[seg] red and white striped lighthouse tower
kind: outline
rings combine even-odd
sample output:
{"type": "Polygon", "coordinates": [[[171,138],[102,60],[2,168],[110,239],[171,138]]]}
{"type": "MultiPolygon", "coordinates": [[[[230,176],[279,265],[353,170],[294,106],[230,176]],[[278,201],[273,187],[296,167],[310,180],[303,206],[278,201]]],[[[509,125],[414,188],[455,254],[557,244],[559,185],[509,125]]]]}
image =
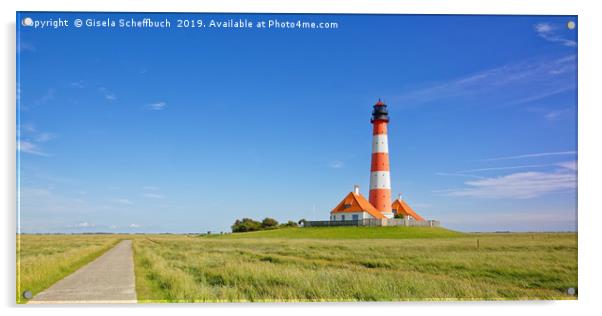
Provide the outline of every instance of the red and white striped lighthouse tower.
{"type": "Polygon", "coordinates": [[[391,205],[391,188],[387,130],[389,120],[387,106],[380,99],[373,107],[371,122],[373,126],[372,159],[371,166],[369,202],[387,218],[392,218],[393,216],[391,205]]]}

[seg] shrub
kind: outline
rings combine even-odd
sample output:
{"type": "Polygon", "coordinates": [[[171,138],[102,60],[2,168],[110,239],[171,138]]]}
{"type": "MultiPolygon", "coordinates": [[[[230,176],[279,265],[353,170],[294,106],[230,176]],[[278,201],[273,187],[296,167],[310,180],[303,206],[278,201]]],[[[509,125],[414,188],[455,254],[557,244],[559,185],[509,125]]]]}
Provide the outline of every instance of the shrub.
{"type": "Polygon", "coordinates": [[[276,228],[278,225],[278,221],[272,218],[266,217],[261,223],[261,227],[264,229],[276,228]]]}
{"type": "Polygon", "coordinates": [[[279,226],[282,227],[298,227],[298,224],[296,222],[289,220],[287,223],[283,223],[279,226]]]}
{"type": "Polygon", "coordinates": [[[244,218],[241,220],[236,219],[235,223],[231,226],[232,232],[244,232],[257,231],[262,229],[262,223],[260,223],[252,219],[248,218],[244,218]]]}

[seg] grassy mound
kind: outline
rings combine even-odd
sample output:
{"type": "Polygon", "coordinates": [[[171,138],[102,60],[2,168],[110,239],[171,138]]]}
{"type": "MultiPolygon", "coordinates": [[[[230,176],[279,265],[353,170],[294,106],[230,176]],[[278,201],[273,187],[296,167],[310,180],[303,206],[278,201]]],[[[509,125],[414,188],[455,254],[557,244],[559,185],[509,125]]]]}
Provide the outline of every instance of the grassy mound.
{"type": "Polygon", "coordinates": [[[464,236],[465,234],[439,227],[409,227],[397,226],[395,227],[318,227],[296,228],[285,228],[270,230],[222,235],[215,235],[212,237],[227,238],[274,238],[315,239],[398,239],[421,238],[438,238],[457,237],[464,236]]]}

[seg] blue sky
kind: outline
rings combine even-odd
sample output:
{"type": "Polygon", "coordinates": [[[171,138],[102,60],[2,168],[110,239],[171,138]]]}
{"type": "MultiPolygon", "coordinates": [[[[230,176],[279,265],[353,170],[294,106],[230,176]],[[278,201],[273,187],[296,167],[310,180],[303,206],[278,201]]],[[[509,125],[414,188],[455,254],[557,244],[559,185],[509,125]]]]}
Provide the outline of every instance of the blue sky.
{"type": "MultiPolygon", "coordinates": [[[[235,218],[328,219],[329,211],[358,183],[367,197],[371,144],[370,107],[381,97],[390,107],[389,145],[393,196],[402,191],[405,200],[426,218],[440,220],[444,226],[465,231],[532,231],[576,229],[577,116],[577,34],[565,25],[577,17],[522,16],[289,15],[179,14],[169,18],[279,20],[335,21],[340,27],[326,30],[273,29],[100,29],[80,28],[36,29],[18,24],[18,96],[20,224],[23,232],[186,232],[227,231],[235,218]]],[[[164,18],[168,15],[39,13],[26,13],[35,20],[66,18],[164,18]]]]}

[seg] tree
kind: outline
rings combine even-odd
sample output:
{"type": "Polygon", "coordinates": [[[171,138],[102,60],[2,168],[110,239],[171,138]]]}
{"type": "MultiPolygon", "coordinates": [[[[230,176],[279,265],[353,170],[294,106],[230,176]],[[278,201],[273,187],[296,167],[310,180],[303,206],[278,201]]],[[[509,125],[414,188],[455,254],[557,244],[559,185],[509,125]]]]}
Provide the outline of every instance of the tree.
{"type": "Polygon", "coordinates": [[[262,227],[261,223],[249,218],[244,218],[241,220],[237,219],[233,225],[231,226],[232,232],[242,232],[257,231],[262,229],[262,227]]]}
{"type": "Polygon", "coordinates": [[[267,229],[276,228],[278,225],[278,221],[272,218],[266,217],[261,223],[261,227],[265,229],[267,229]]]}
{"type": "Polygon", "coordinates": [[[301,219],[297,222],[299,225],[303,225],[306,220],[307,219],[303,218],[301,219]]]}
{"type": "Polygon", "coordinates": [[[279,226],[282,227],[298,227],[298,224],[296,222],[289,220],[287,223],[283,223],[279,226]]]}

